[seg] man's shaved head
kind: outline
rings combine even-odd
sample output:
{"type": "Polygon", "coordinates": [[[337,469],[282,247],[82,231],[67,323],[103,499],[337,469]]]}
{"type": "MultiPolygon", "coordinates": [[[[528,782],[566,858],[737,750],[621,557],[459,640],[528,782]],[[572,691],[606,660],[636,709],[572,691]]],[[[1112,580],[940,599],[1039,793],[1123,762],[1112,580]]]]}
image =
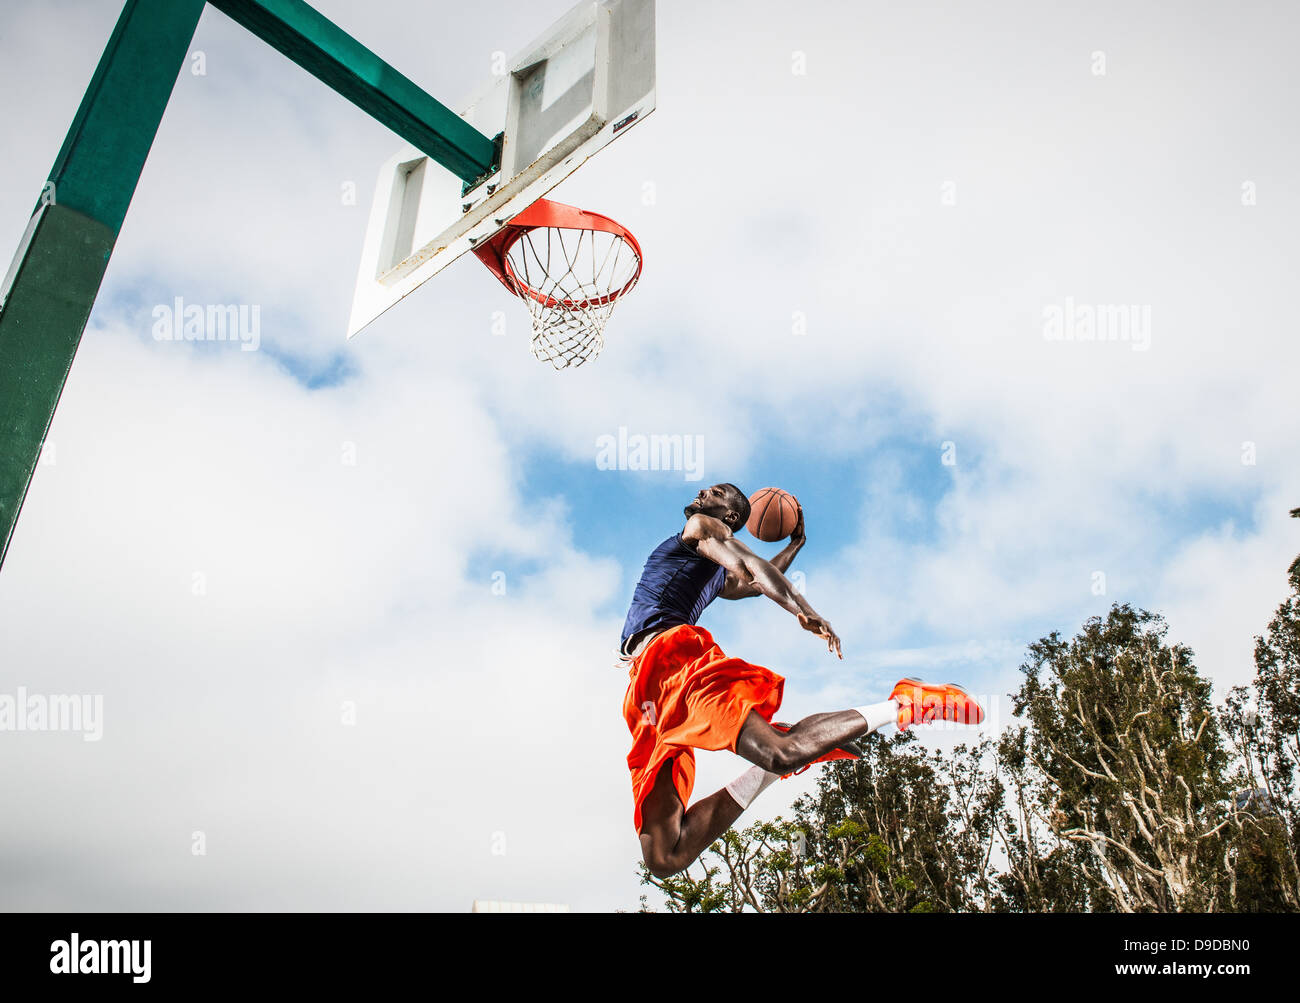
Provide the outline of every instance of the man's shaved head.
{"type": "Polygon", "coordinates": [[[722,482],[700,491],[692,502],[684,508],[684,514],[688,517],[697,513],[702,513],[719,519],[726,523],[733,532],[739,531],[747,522],[750,514],[750,506],[747,496],[738,486],[729,482],[722,482]]]}

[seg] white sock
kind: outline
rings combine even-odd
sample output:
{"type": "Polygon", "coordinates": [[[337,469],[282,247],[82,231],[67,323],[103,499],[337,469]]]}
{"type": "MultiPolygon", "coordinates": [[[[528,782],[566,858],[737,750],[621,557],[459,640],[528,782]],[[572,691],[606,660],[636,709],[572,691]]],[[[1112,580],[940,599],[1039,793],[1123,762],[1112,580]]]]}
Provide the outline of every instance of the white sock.
{"type": "Polygon", "coordinates": [[[873,732],[887,724],[897,724],[900,706],[896,700],[891,699],[883,702],[861,707],[851,708],[864,718],[868,726],[868,731],[873,732]]]}
{"type": "Polygon", "coordinates": [[[780,778],[779,774],[768,772],[757,766],[753,766],[743,774],[727,785],[725,789],[742,809],[747,809],[762,791],[780,778]]]}

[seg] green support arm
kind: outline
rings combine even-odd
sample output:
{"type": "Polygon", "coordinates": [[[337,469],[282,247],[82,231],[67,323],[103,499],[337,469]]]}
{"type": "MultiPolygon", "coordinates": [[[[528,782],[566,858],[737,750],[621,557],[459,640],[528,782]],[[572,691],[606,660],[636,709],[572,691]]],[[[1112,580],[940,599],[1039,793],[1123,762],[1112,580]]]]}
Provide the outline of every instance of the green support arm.
{"type": "Polygon", "coordinates": [[[492,173],[496,156],[493,140],[483,135],[302,0],[209,0],[210,3],[399,135],[470,185],[492,173]]]}

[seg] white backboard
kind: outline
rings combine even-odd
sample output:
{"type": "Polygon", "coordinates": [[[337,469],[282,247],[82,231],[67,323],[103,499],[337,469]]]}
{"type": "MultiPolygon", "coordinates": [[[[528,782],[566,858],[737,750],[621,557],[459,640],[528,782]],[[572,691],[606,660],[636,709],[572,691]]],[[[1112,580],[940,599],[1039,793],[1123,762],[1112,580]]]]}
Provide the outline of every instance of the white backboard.
{"type": "Polygon", "coordinates": [[[584,161],[648,115],[655,107],[655,0],[584,0],[551,27],[547,34],[502,67],[502,71],[468,103],[460,116],[490,139],[502,134],[501,170],[467,193],[461,180],[409,144],[382,166],[367,229],[348,332],[349,338],[460,255],[495,234],[503,225],[577,169],[584,161]]]}

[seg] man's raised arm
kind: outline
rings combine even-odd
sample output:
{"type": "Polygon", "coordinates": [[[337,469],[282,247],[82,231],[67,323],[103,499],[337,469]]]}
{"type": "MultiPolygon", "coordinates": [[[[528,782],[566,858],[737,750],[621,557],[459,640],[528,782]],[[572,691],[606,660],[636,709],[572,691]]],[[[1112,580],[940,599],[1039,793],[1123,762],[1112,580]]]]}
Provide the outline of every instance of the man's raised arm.
{"type": "Polygon", "coordinates": [[[790,541],[784,549],[772,558],[771,563],[783,574],[787,572],[792,562],[806,542],[806,535],[803,510],[801,505],[799,505],[796,525],[790,536],[790,541]]]}
{"type": "MultiPolygon", "coordinates": [[[[783,574],[787,573],[792,562],[806,542],[803,511],[799,505],[797,523],[790,537],[790,541],[785,548],[770,560],[770,564],[783,574]]],[[[720,595],[724,599],[735,600],[763,595],[762,591],[754,585],[744,581],[729,571],[725,585],[720,595]]]]}

